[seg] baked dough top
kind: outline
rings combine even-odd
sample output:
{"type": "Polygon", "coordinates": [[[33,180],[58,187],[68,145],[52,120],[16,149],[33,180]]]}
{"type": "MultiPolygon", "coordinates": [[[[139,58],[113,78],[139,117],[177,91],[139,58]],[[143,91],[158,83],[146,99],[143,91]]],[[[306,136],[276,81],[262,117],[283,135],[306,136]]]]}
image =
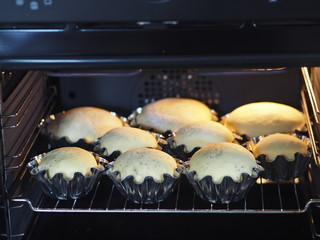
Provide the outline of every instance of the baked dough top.
{"type": "Polygon", "coordinates": [[[175,133],[174,141],[176,146],[184,145],[187,152],[191,152],[194,148],[199,147],[203,147],[208,144],[220,142],[233,142],[234,137],[231,131],[220,123],[213,121],[200,121],[198,122],[194,122],[186,124],[175,133]]]}
{"type": "Polygon", "coordinates": [[[138,183],[142,183],[147,176],[151,176],[157,182],[163,182],[164,179],[163,174],[167,173],[173,176],[177,167],[177,164],[174,158],[168,154],[159,150],[154,149],[142,148],[135,149],[129,150],[122,154],[115,160],[112,171],[119,171],[121,181],[122,180],[131,175],[134,177],[134,182],[138,183]]]}
{"type": "Polygon", "coordinates": [[[58,139],[64,137],[71,143],[76,142],[82,138],[89,143],[93,143],[94,140],[100,137],[108,131],[113,128],[123,126],[122,121],[116,116],[112,115],[109,111],[102,109],[94,107],[77,107],[69,110],[62,114],[58,115],[56,119],[49,123],[48,130],[52,135],[53,139],[58,139]]]}
{"type": "Polygon", "coordinates": [[[137,124],[139,124],[145,129],[153,129],[158,132],[163,133],[169,130],[174,132],[181,128],[184,124],[197,121],[208,120],[212,120],[212,114],[210,109],[203,103],[197,100],[184,98],[165,98],[146,105],[142,108],[142,113],[136,116],[137,124]]]}
{"type": "Polygon", "coordinates": [[[225,125],[232,131],[240,135],[244,134],[250,137],[254,137],[266,135],[276,133],[290,133],[296,130],[303,130],[305,123],[303,113],[290,106],[283,104],[271,102],[256,102],[241,106],[232,111],[226,119],[225,125]]]}
{"type": "Polygon", "coordinates": [[[106,148],[105,155],[110,155],[115,151],[119,151],[122,153],[128,150],[136,148],[141,148],[145,147],[156,148],[157,146],[157,142],[156,138],[146,131],[141,129],[129,127],[118,127],[113,129],[112,129],[102,136],[99,141],[100,143],[100,148],[106,148]]]}
{"type": "Polygon", "coordinates": [[[289,161],[293,161],[295,158],[294,154],[298,152],[307,155],[308,153],[308,148],[307,143],[292,135],[284,134],[276,133],[278,134],[273,134],[265,137],[260,140],[253,148],[253,153],[255,157],[257,157],[262,154],[266,155],[266,159],[273,162],[278,155],[282,155],[289,161]]]}
{"type": "Polygon", "coordinates": [[[64,147],[55,149],[47,153],[42,159],[38,166],[39,170],[46,170],[48,178],[52,178],[56,173],[62,173],[65,179],[72,179],[75,172],[79,172],[86,176],[92,176],[91,168],[98,166],[97,162],[94,156],[89,152],[83,149],[76,147],[64,147]]]}
{"type": "Polygon", "coordinates": [[[241,175],[242,173],[246,173],[251,176],[253,175],[253,171],[257,166],[255,159],[252,153],[240,145],[233,143],[224,142],[218,143],[210,144],[202,148],[195,153],[191,158],[189,162],[189,171],[196,171],[195,179],[200,180],[206,176],[211,176],[213,182],[217,184],[221,183],[224,177],[227,176],[231,177],[235,182],[239,182],[242,180],[241,175]]]}

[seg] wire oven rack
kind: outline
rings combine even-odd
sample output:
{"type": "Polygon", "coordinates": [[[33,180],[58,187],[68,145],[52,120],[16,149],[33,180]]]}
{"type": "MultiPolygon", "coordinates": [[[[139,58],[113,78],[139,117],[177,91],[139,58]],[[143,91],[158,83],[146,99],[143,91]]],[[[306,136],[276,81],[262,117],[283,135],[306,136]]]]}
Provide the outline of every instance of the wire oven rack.
{"type": "MultiPolygon", "coordinates": [[[[268,181],[262,178],[258,178],[256,183],[242,201],[227,204],[211,203],[205,201],[198,197],[189,184],[185,176],[182,176],[181,180],[176,189],[167,199],[160,203],[148,205],[144,204],[136,204],[125,200],[117,190],[105,174],[95,187],[92,192],[82,199],[74,200],[59,200],[48,197],[43,193],[39,185],[31,176],[25,168],[23,169],[19,179],[10,190],[9,195],[11,201],[10,205],[12,209],[21,209],[26,207],[36,213],[48,213],[52,212],[63,213],[73,213],[77,212],[86,213],[121,213],[125,214],[134,213],[191,213],[236,214],[308,214],[314,236],[320,237],[320,229],[316,226],[319,221],[310,209],[314,209],[320,213],[320,191],[316,187],[313,179],[318,179],[320,175],[317,144],[314,135],[311,121],[317,123],[316,119],[312,119],[316,111],[313,107],[312,90],[307,83],[306,88],[301,90],[302,107],[306,117],[308,129],[311,139],[315,161],[309,167],[307,173],[303,176],[290,181],[282,182],[268,181]],[[307,107],[311,104],[311,109],[307,107]]],[[[309,81],[307,69],[301,69],[306,81],[309,81]]],[[[12,166],[7,170],[16,169],[12,166]]]]}
{"type": "Polygon", "coordinates": [[[226,204],[212,203],[206,202],[197,196],[188,183],[186,178],[183,176],[175,191],[167,199],[162,202],[154,204],[138,204],[130,202],[124,199],[107,177],[103,176],[101,180],[90,194],[81,199],[73,200],[60,200],[51,198],[42,194],[37,182],[32,179],[27,171],[25,171],[22,184],[20,184],[12,199],[18,206],[26,203],[34,212],[71,212],[98,213],[115,212],[119,213],[123,212],[156,213],[165,213],[169,212],[182,213],[266,213],[303,213],[307,211],[312,204],[320,203],[319,199],[313,199],[309,191],[305,191],[306,187],[310,183],[305,179],[309,176],[302,178],[284,182],[276,182],[258,178],[254,186],[242,201],[226,204]]]}

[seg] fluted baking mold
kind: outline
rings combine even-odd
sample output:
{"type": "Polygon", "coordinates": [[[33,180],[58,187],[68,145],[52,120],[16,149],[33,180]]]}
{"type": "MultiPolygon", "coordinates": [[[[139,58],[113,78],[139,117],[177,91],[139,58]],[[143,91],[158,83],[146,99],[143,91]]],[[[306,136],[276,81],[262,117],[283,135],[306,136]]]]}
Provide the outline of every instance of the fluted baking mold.
{"type": "Polygon", "coordinates": [[[99,180],[105,169],[102,164],[106,164],[106,161],[102,158],[94,153],[92,153],[95,157],[99,165],[95,168],[91,168],[92,176],[85,176],[81,173],[77,171],[72,179],[67,179],[63,178],[63,174],[59,173],[55,174],[52,178],[48,178],[45,170],[39,171],[38,166],[45,154],[43,153],[32,158],[30,162],[26,165],[31,175],[40,183],[44,193],[50,197],[60,199],[58,200],[77,199],[86,196],[90,192],[94,186],[99,180]]]}

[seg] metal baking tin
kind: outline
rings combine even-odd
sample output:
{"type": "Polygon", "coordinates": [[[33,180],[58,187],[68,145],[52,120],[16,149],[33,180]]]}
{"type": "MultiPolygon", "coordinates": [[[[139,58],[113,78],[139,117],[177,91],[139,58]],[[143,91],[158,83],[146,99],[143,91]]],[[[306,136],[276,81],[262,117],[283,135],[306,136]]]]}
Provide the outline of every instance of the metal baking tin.
{"type": "Polygon", "coordinates": [[[151,204],[163,201],[174,191],[180,179],[182,172],[184,168],[177,159],[178,166],[176,169],[174,176],[167,174],[163,174],[164,179],[163,182],[157,182],[150,176],[145,177],[144,181],[139,184],[134,181],[134,177],[131,175],[122,180],[121,179],[118,171],[112,172],[112,163],[110,163],[110,167],[107,171],[107,174],[114,184],[119,192],[128,200],[136,203],[143,204],[151,204]]]}
{"type": "Polygon", "coordinates": [[[266,160],[266,156],[264,154],[260,155],[256,158],[259,163],[265,170],[265,171],[261,173],[260,176],[269,180],[280,181],[285,181],[294,179],[302,176],[307,170],[309,163],[311,163],[311,157],[304,155],[300,153],[295,153],[295,157],[294,161],[289,161],[282,155],[277,156],[275,160],[271,162],[266,160]]]}
{"type": "Polygon", "coordinates": [[[252,176],[246,173],[241,173],[241,182],[236,182],[229,176],[224,177],[221,183],[217,184],[212,181],[212,176],[206,176],[200,180],[196,180],[196,172],[194,171],[186,172],[185,174],[189,182],[199,197],[200,196],[203,200],[213,203],[227,203],[239,201],[244,198],[244,197],[250,190],[254,184],[256,179],[258,175],[263,169],[259,166],[253,169],[253,173],[252,176]]]}
{"type": "MultiPolygon", "coordinates": [[[[42,132],[43,135],[47,136],[47,138],[49,142],[49,149],[53,149],[62,147],[66,147],[70,146],[75,147],[79,147],[89,151],[93,151],[94,147],[94,143],[89,143],[84,139],[80,139],[76,142],[72,142],[68,141],[66,137],[64,137],[57,139],[53,138],[52,133],[49,132],[47,127],[50,122],[52,122],[56,120],[59,115],[63,114],[67,111],[63,111],[61,112],[56,114],[52,114],[46,119],[42,119],[39,125],[43,127],[42,132]]],[[[128,125],[127,120],[128,119],[122,116],[121,116],[114,112],[109,112],[113,115],[117,117],[122,121],[123,125],[124,126],[128,125]]]]}
{"type": "MultiPolygon", "coordinates": [[[[277,156],[274,161],[269,161],[271,160],[266,159],[266,155],[262,154],[256,157],[257,162],[266,170],[260,173],[261,177],[265,178],[269,180],[278,181],[284,181],[291,180],[295,178],[300,177],[307,171],[308,166],[312,161],[312,156],[310,144],[310,139],[303,135],[294,133],[289,135],[291,135],[296,137],[303,141],[307,144],[309,151],[309,155],[304,155],[298,152],[294,154],[295,158],[293,161],[289,161],[282,155],[277,156]]],[[[254,147],[260,140],[267,136],[259,136],[261,137],[254,138],[244,144],[248,150],[252,151],[254,147]]]]}
{"type": "Polygon", "coordinates": [[[95,184],[99,181],[105,169],[103,165],[107,163],[106,160],[94,153],[92,153],[95,158],[99,164],[97,168],[91,168],[92,176],[85,176],[81,173],[77,171],[72,179],[64,179],[62,173],[55,174],[52,178],[48,178],[45,170],[39,171],[38,166],[41,161],[46,153],[43,153],[32,158],[30,162],[26,165],[31,175],[40,183],[45,194],[50,197],[60,199],[58,200],[77,199],[86,196],[92,189],[95,184]]]}
{"type": "Polygon", "coordinates": [[[192,151],[188,152],[185,149],[185,145],[182,145],[176,146],[175,139],[175,133],[172,133],[166,140],[168,143],[170,151],[169,153],[173,156],[183,161],[187,161],[192,157],[194,153],[200,149],[200,147],[195,147],[192,151]]]}
{"type": "MultiPolygon", "coordinates": [[[[113,151],[112,153],[108,153],[107,148],[103,147],[101,147],[100,143],[100,139],[102,138],[99,138],[95,140],[93,144],[93,151],[99,154],[105,158],[110,162],[115,160],[121,153],[118,149],[118,151],[113,151]]],[[[167,142],[161,134],[155,133],[151,131],[147,131],[156,139],[158,145],[157,145],[156,149],[161,150],[163,150],[165,147],[166,149],[168,144],[167,142]]]]}

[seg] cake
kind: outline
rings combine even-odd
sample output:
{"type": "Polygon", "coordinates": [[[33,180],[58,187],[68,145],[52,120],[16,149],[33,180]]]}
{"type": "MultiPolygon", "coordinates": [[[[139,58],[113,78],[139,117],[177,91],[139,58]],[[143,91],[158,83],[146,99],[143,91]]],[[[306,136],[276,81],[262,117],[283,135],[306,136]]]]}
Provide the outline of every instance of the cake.
{"type": "Polygon", "coordinates": [[[71,179],[74,177],[74,173],[79,172],[86,176],[91,176],[91,168],[94,168],[98,166],[98,164],[94,156],[89,152],[83,149],[76,147],[62,147],[64,148],[59,148],[51,151],[45,154],[38,166],[39,171],[45,170],[48,178],[52,178],[55,174],[59,173],[63,173],[63,178],[67,179],[71,179]]]}
{"type": "Polygon", "coordinates": [[[258,167],[254,157],[252,153],[240,145],[234,143],[224,142],[207,145],[196,152],[191,158],[189,162],[189,172],[196,171],[195,179],[200,180],[207,176],[211,176],[213,183],[217,184],[221,183],[224,177],[228,176],[232,178],[236,182],[240,182],[242,179],[242,174],[245,173],[251,176],[254,175],[254,169],[258,167]]]}
{"type": "Polygon", "coordinates": [[[308,154],[308,148],[307,143],[292,135],[284,134],[276,133],[278,134],[272,134],[261,139],[253,148],[253,153],[255,157],[257,157],[262,154],[266,155],[266,159],[269,161],[275,161],[276,157],[280,155],[284,156],[286,160],[291,161],[295,160],[295,153],[299,152],[300,153],[306,155],[308,154]]]}
{"type": "Polygon", "coordinates": [[[68,142],[73,143],[77,142],[78,140],[83,139],[89,143],[93,143],[94,140],[100,137],[108,131],[116,127],[124,126],[122,122],[117,116],[115,116],[106,110],[94,107],[77,107],[64,112],[56,116],[56,118],[49,123],[47,128],[53,139],[59,139],[65,137],[68,142]]]}
{"type": "Polygon", "coordinates": [[[276,133],[261,138],[259,142],[255,144],[252,140],[247,147],[251,147],[253,153],[260,164],[265,170],[261,174],[262,177],[270,180],[279,181],[286,181],[294,179],[303,175],[307,171],[309,163],[311,162],[311,155],[308,150],[307,138],[301,135],[300,137],[293,135],[276,133]]]}
{"type": "Polygon", "coordinates": [[[184,98],[165,98],[148,104],[143,107],[141,113],[137,115],[136,120],[136,124],[140,125],[143,129],[153,129],[158,132],[163,133],[169,130],[175,132],[184,125],[191,122],[207,120],[212,120],[213,116],[211,110],[203,103],[197,100],[184,98]]]}
{"type": "Polygon", "coordinates": [[[186,152],[191,152],[194,148],[199,147],[203,147],[207,145],[212,143],[223,142],[233,142],[234,137],[231,131],[220,123],[213,121],[201,121],[197,122],[194,122],[186,124],[175,133],[174,141],[176,146],[184,145],[186,152]]]}
{"type": "Polygon", "coordinates": [[[174,177],[177,166],[177,164],[174,158],[168,154],[159,150],[154,149],[142,148],[138,148],[136,149],[128,150],[119,156],[115,161],[113,165],[112,171],[114,172],[118,171],[119,173],[120,180],[122,180],[129,176],[133,175],[134,182],[138,184],[143,182],[146,177],[151,177],[157,182],[162,182],[164,178],[164,174],[168,174],[174,177]]]}
{"type": "Polygon", "coordinates": [[[303,113],[296,109],[290,106],[284,104],[272,102],[256,102],[254,103],[246,104],[237,108],[230,113],[228,117],[226,117],[225,124],[231,131],[236,133],[240,135],[245,135],[251,138],[275,133],[290,133],[296,130],[304,130],[305,124],[303,113]]]}
{"type": "Polygon", "coordinates": [[[101,149],[106,148],[102,154],[109,155],[116,151],[120,151],[121,154],[128,150],[136,148],[142,148],[146,147],[155,148],[158,146],[156,138],[148,132],[144,130],[136,128],[128,127],[118,127],[109,131],[102,136],[99,140],[99,148],[101,149]]]}

